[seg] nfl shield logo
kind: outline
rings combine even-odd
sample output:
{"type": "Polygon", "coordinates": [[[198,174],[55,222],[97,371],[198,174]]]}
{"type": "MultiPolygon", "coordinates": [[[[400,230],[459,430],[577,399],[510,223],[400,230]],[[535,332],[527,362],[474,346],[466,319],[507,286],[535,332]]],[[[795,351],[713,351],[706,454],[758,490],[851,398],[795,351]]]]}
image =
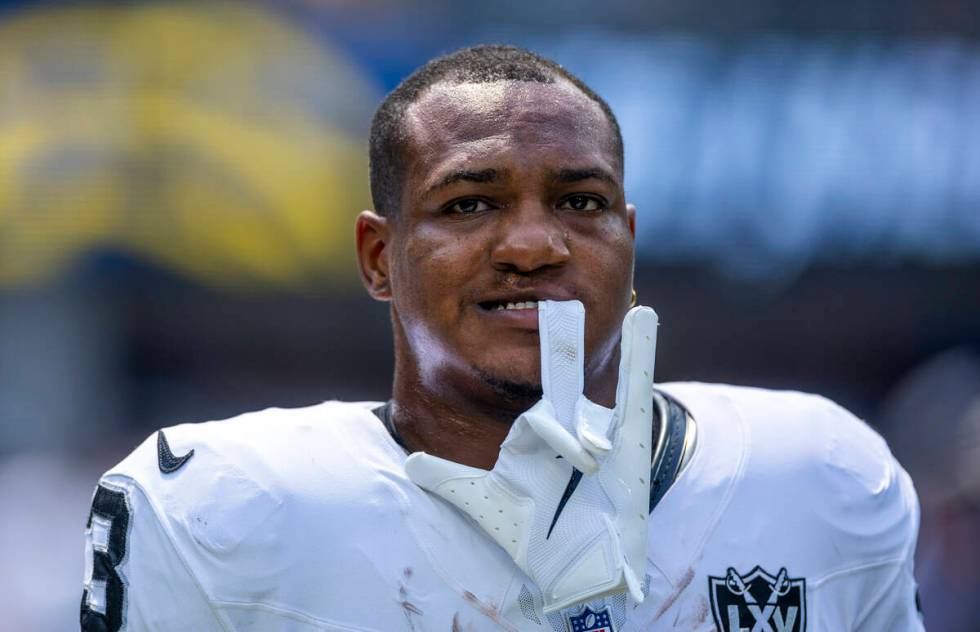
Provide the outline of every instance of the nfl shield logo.
{"type": "Polygon", "coordinates": [[[615,632],[609,612],[607,608],[602,608],[597,612],[593,611],[590,607],[586,606],[582,612],[575,616],[570,616],[568,620],[570,632],[615,632]]]}
{"type": "Polygon", "coordinates": [[[788,577],[786,569],[782,568],[775,577],[757,566],[747,574],[740,575],[730,567],[725,577],[709,577],[709,590],[713,614],[719,632],[742,632],[750,630],[758,632],[805,632],[805,580],[801,578],[793,579],[788,577]]]}

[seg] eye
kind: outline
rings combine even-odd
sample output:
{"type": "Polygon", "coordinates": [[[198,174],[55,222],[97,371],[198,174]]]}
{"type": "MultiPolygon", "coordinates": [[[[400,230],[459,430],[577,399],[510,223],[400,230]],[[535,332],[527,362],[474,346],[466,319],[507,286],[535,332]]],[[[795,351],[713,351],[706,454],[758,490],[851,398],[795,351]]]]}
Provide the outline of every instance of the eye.
{"type": "Polygon", "coordinates": [[[580,194],[576,194],[565,198],[557,207],[567,210],[572,210],[580,212],[588,212],[604,210],[607,206],[605,200],[596,196],[580,194]]]}
{"type": "Polygon", "coordinates": [[[475,198],[466,198],[452,203],[445,208],[445,212],[459,214],[470,214],[488,210],[492,207],[489,204],[482,200],[475,198]]]}

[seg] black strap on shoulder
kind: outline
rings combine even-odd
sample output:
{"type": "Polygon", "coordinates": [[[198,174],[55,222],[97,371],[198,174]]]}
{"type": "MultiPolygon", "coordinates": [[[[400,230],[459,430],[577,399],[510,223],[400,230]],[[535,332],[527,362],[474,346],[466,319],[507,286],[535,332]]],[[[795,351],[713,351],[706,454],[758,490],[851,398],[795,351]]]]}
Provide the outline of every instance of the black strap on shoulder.
{"type": "Polygon", "coordinates": [[[657,391],[666,402],[666,410],[661,421],[665,433],[663,449],[657,459],[651,465],[649,512],[653,511],[677,477],[684,452],[688,414],[685,408],[675,400],[664,393],[657,391]]]}

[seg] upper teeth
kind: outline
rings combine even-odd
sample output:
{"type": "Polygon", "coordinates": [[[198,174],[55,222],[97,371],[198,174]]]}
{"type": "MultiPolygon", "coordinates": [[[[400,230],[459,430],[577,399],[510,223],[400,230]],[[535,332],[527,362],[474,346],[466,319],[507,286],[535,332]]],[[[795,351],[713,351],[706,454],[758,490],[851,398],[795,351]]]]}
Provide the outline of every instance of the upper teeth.
{"type": "Polygon", "coordinates": [[[497,305],[494,309],[497,310],[502,310],[537,309],[537,302],[531,301],[526,301],[524,302],[509,303],[497,305]]]}

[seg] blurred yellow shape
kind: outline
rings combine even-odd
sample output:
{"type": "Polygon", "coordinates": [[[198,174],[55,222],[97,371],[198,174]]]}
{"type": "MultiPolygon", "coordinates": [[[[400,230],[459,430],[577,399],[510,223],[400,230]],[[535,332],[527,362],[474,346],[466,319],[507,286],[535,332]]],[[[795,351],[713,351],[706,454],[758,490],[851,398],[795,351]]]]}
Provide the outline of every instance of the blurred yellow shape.
{"type": "Polygon", "coordinates": [[[378,92],[342,57],[283,18],[245,3],[162,3],[47,9],[19,14],[0,25],[0,247],[0,284],[27,284],[50,278],[86,252],[103,249],[121,250],[205,282],[224,285],[257,284],[299,288],[352,277],[353,217],[368,205],[366,150],[362,141],[378,92]]]}

